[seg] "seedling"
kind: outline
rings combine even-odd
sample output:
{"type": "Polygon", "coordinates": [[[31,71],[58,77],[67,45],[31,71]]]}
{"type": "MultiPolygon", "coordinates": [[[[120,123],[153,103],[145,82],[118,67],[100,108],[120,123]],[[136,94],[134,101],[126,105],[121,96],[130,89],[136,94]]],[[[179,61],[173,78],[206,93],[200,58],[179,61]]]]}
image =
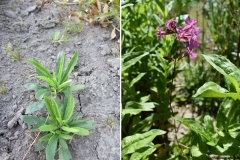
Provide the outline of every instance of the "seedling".
{"type": "Polygon", "coordinates": [[[65,96],[64,100],[65,104],[58,103],[53,99],[51,99],[45,96],[44,100],[47,110],[49,114],[49,119],[43,118],[39,118],[31,116],[24,115],[20,118],[27,124],[32,125],[40,131],[47,134],[41,137],[35,147],[35,151],[40,151],[46,148],[46,160],[53,160],[55,156],[56,151],[58,151],[58,155],[59,159],[68,160],[72,158],[71,154],[68,148],[67,141],[72,139],[74,135],[86,136],[89,135],[89,130],[93,128],[97,123],[94,121],[86,121],[75,118],[77,116],[73,116],[74,106],[74,99],[69,90],[66,92],[70,93],[65,96]]]}
{"type": "Polygon", "coordinates": [[[67,20],[66,20],[63,22],[65,29],[66,32],[71,31],[77,33],[81,32],[83,28],[83,27],[82,23],[77,22],[79,23],[75,22],[77,23],[73,22],[71,22],[67,20]]]}
{"type": "Polygon", "coordinates": [[[112,127],[116,124],[116,120],[115,122],[114,119],[111,117],[108,117],[105,122],[105,123],[108,128],[112,129],[112,127]]]}
{"type": "Polygon", "coordinates": [[[5,52],[9,54],[11,59],[13,62],[17,60],[20,60],[20,53],[18,49],[16,48],[14,48],[13,44],[10,42],[9,41],[7,45],[3,45],[3,47],[2,47],[5,51],[5,52]]]}
{"type": "Polygon", "coordinates": [[[67,35],[65,31],[62,35],[60,35],[60,31],[57,31],[54,33],[55,34],[51,36],[51,38],[50,42],[54,44],[54,45],[61,44],[63,42],[67,42],[68,40],[67,39],[67,35]]]}
{"type": "Polygon", "coordinates": [[[67,66],[66,68],[65,65],[65,54],[61,51],[58,55],[57,60],[54,71],[53,69],[51,74],[44,66],[43,67],[37,59],[29,60],[26,61],[34,65],[36,70],[37,75],[36,77],[41,80],[45,81],[48,85],[49,86],[44,86],[32,83],[26,84],[26,88],[28,89],[37,91],[35,95],[35,99],[41,100],[32,104],[26,109],[26,113],[28,114],[38,110],[44,107],[43,97],[46,96],[54,98],[58,100],[60,99],[59,96],[64,92],[69,89],[72,91],[81,90],[85,88],[85,86],[83,85],[78,85],[70,86],[70,84],[72,80],[67,78],[72,71],[77,62],[78,58],[78,52],[76,51],[74,55],[67,66]]]}
{"type": "Polygon", "coordinates": [[[2,94],[6,93],[6,89],[4,85],[4,84],[3,82],[0,86],[0,94],[2,94]]]}

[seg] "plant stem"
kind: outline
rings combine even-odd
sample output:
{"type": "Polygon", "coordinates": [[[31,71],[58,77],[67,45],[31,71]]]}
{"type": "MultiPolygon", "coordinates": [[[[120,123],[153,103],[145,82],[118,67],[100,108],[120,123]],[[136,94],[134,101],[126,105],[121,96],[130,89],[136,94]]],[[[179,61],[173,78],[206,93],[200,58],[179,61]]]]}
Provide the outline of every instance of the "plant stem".
{"type": "MultiPolygon", "coordinates": [[[[173,109],[171,104],[172,102],[172,98],[173,86],[173,82],[176,69],[176,64],[177,62],[175,58],[174,62],[174,66],[172,75],[171,84],[170,93],[169,100],[169,104],[172,114],[173,117],[174,115],[173,109]]],[[[176,141],[177,141],[178,146],[181,146],[179,141],[177,135],[177,131],[176,122],[174,118],[173,120],[174,124],[175,136],[174,136],[176,141]]]]}

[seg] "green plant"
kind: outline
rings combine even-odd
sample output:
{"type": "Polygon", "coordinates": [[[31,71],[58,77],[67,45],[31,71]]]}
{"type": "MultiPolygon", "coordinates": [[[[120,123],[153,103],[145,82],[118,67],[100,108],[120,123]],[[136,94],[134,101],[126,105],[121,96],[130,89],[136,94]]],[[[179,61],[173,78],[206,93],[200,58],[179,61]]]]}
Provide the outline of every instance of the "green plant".
{"type": "Polygon", "coordinates": [[[0,86],[0,94],[2,94],[6,93],[6,89],[4,85],[4,84],[3,82],[0,86]]]}
{"type": "Polygon", "coordinates": [[[224,99],[217,112],[216,125],[214,125],[212,117],[208,115],[203,115],[199,120],[192,118],[180,118],[174,117],[174,119],[180,122],[189,128],[192,131],[188,134],[183,136],[180,141],[184,144],[184,151],[180,153],[179,150],[174,149],[176,151],[172,158],[179,158],[185,156],[195,158],[209,158],[210,155],[214,155],[225,156],[229,158],[239,158],[240,137],[239,130],[239,126],[240,122],[239,117],[240,110],[239,106],[240,94],[240,70],[226,58],[222,56],[218,55],[203,55],[207,62],[221,74],[224,76],[227,89],[211,81],[206,83],[201,87],[197,91],[193,97],[208,98],[224,98],[224,99]]]}
{"type": "Polygon", "coordinates": [[[53,36],[52,34],[51,36],[51,40],[49,41],[55,45],[60,44],[63,42],[67,42],[68,40],[67,39],[67,35],[65,31],[62,35],[60,35],[60,31],[56,31],[53,36]]]}
{"type": "Polygon", "coordinates": [[[65,32],[71,31],[77,33],[81,32],[83,28],[83,27],[82,23],[78,23],[70,21],[66,19],[63,21],[64,29],[65,27],[65,32]]]}
{"type": "Polygon", "coordinates": [[[11,59],[13,62],[17,60],[20,60],[20,53],[18,49],[14,47],[12,43],[10,42],[9,41],[7,45],[3,45],[3,50],[4,48],[5,52],[9,54],[11,59]]]}
{"type": "Polygon", "coordinates": [[[66,95],[65,93],[64,104],[59,104],[53,99],[51,99],[45,96],[44,99],[47,110],[49,114],[49,118],[39,118],[32,116],[24,115],[20,118],[26,123],[33,126],[42,133],[48,133],[37,140],[38,142],[35,147],[35,151],[40,151],[46,148],[46,160],[53,160],[57,151],[59,159],[64,160],[68,160],[72,158],[71,154],[68,148],[67,141],[72,139],[74,135],[86,136],[89,135],[89,130],[93,128],[97,123],[93,121],[86,121],[82,120],[77,116],[73,116],[74,106],[74,99],[72,95],[70,89],[66,95]]]}
{"type": "Polygon", "coordinates": [[[106,126],[111,129],[112,129],[113,126],[117,123],[112,117],[108,117],[105,121],[106,126]]]}
{"type": "Polygon", "coordinates": [[[29,60],[26,61],[34,65],[36,70],[37,75],[36,77],[41,80],[45,81],[48,85],[47,87],[42,85],[31,83],[25,85],[27,89],[33,90],[37,91],[35,95],[35,99],[41,100],[32,104],[26,109],[26,114],[31,113],[40,109],[44,107],[44,101],[41,99],[45,96],[52,97],[59,99],[60,95],[65,91],[69,89],[72,91],[81,90],[85,88],[85,86],[83,85],[78,85],[70,86],[70,84],[72,80],[68,79],[69,74],[71,73],[78,60],[78,51],[76,51],[67,66],[65,66],[65,56],[64,52],[60,52],[57,57],[57,61],[54,70],[52,70],[52,74],[43,66],[40,63],[37,59],[29,60]]]}

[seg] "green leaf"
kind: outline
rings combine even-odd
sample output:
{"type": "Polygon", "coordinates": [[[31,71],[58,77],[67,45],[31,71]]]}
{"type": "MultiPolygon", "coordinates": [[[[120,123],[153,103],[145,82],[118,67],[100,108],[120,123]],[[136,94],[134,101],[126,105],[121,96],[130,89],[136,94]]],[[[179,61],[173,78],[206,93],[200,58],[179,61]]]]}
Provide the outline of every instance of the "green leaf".
{"type": "Polygon", "coordinates": [[[26,88],[30,90],[32,90],[39,91],[37,90],[47,89],[47,87],[36,84],[32,83],[29,83],[25,85],[26,88]]]}
{"type": "Polygon", "coordinates": [[[240,73],[238,68],[225,57],[220,55],[214,54],[210,54],[212,55],[203,55],[204,58],[218,71],[222,74],[225,75],[229,75],[233,77],[233,78],[237,80],[238,84],[240,83],[240,73]]]}
{"type": "Polygon", "coordinates": [[[71,117],[73,113],[75,104],[73,96],[71,95],[69,99],[69,101],[65,111],[65,115],[64,115],[63,119],[65,122],[69,122],[68,121],[71,117]]]}
{"type": "Polygon", "coordinates": [[[44,95],[53,91],[52,89],[44,89],[40,90],[36,93],[35,98],[39,100],[41,100],[44,96],[44,95]]]}
{"type": "Polygon", "coordinates": [[[58,39],[59,41],[60,31],[56,31],[53,37],[54,42],[55,41],[58,41],[58,39]]]}
{"type": "Polygon", "coordinates": [[[139,103],[133,101],[129,101],[129,103],[128,101],[125,107],[125,109],[122,109],[122,115],[124,116],[126,114],[136,115],[143,111],[152,111],[155,106],[153,102],[139,103]]]}
{"type": "Polygon", "coordinates": [[[55,73],[59,73],[60,63],[63,56],[64,56],[64,58],[63,69],[65,66],[65,56],[64,52],[60,51],[57,56],[57,61],[55,67],[55,73]]]}
{"type": "Polygon", "coordinates": [[[215,83],[213,82],[208,82],[203,85],[203,86],[198,89],[196,94],[192,96],[194,97],[211,98],[225,98],[230,97],[234,99],[234,100],[239,99],[240,99],[240,95],[237,93],[229,93],[229,91],[221,87],[215,83]]]}
{"type": "Polygon", "coordinates": [[[70,86],[71,91],[74,92],[72,91],[83,90],[85,87],[85,85],[81,85],[83,84],[79,85],[76,85],[70,86]]]}
{"type": "Polygon", "coordinates": [[[44,136],[43,136],[38,140],[41,141],[47,141],[51,138],[53,134],[51,133],[44,136]]]}
{"type": "Polygon", "coordinates": [[[228,128],[229,131],[236,131],[240,130],[240,123],[234,123],[236,124],[229,125],[228,128]]]}
{"type": "Polygon", "coordinates": [[[42,150],[46,148],[48,143],[47,141],[38,141],[35,145],[34,151],[37,152],[42,150]]]}
{"type": "Polygon", "coordinates": [[[61,81],[61,83],[65,82],[68,78],[69,75],[72,71],[74,67],[77,63],[78,57],[78,51],[75,51],[74,55],[70,61],[67,67],[67,68],[64,73],[63,77],[61,81]]]}
{"type": "Polygon", "coordinates": [[[48,145],[46,149],[46,160],[54,160],[54,158],[57,146],[58,139],[58,135],[54,134],[50,139],[48,145]]]}
{"type": "Polygon", "coordinates": [[[89,130],[91,130],[97,123],[97,122],[92,120],[86,121],[82,120],[79,120],[75,121],[68,123],[69,126],[74,127],[78,127],[83,128],[89,130]]]}
{"type": "Polygon", "coordinates": [[[203,126],[199,120],[195,120],[194,118],[182,118],[172,117],[176,120],[180,122],[190,129],[191,130],[198,134],[199,134],[205,138],[209,141],[211,141],[211,135],[209,133],[205,132],[205,130],[203,126]]]}
{"type": "Polygon", "coordinates": [[[58,127],[54,125],[41,125],[43,126],[39,127],[39,130],[42,132],[53,131],[57,129],[58,127]]]}
{"type": "Polygon", "coordinates": [[[191,153],[193,157],[200,157],[202,154],[199,149],[198,147],[194,146],[192,146],[191,149],[191,153]]]}
{"type": "Polygon", "coordinates": [[[147,157],[153,153],[159,146],[162,146],[159,144],[157,144],[153,146],[151,145],[150,145],[146,147],[141,148],[134,152],[131,156],[130,160],[143,160],[148,159],[147,157]]]}
{"type": "Polygon", "coordinates": [[[68,160],[72,159],[72,158],[71,154],[69,150],[62,147],[61,147],[59,151],[59,159],[62,160],[68,160]]]}
{"type": "Polygon", "coordinates": [[[53,119],[56,119],[56,116],[54,110],[53,111],[51,100],[47,97],[45,95],[44,99],[46,106],[47,109],[50,115],[53,119]]]}
{"type": "Polygon", "coordinates": [[[128,136],[124,138],[123,137],[122,144],[122,157],[127,154],[134,153],[136,150],[146,146],[148,144],[157,136],[160,135],[167,133],[165,131],[154,129],[151,130],[142,134],[136,134],[132,136],[128,136]]]}
{"type": "Polygon", "coordinates": [[[58,86],[58,90],[62,89],[70,84],[72,81],[70,78],[69,80],[68,80],[65,82],[64,82],[58,86]]]}
{"type": "Polygon", "coordinates": [[[70,127],[62,126],[61,129],[65,130],[63,131],[71,132],[75,133],[80,131],[81,130],[77,127],[70,127]]]}
{"type": "Polygon", "coordinates": [[[57,75],[58,86],[60,84],[63,73],[64,65],[65,60],[65,56],[62,56],[60,63],[59,69],[57,73],[58,77],[57,75]]]}
{"type": "Polygon", "coordinates": [[[70,140],[74,137],[71,136],[66,134],[60,134],[59,137],[63,139],[70,140]]]}
{"type": "Polygon", "coordinates": [[[48,77],[52,77],[48,70],[44,67],[36,60],[26,60],[27,62],[33,64],[35,67],[37,71],[38,69],[41,73],[40,76],[43,76],[41,75],[48,77]]]}
{"type": "Polygon", "coordinates": [[[29,125],[33,125],[40,126],[45,123],[46,119],[42,118],[39,118],[31,116],[25,115],[21,115],[21,117],[20,117],[23,121],[29,125]]]}
{"type": "Polygon", "coordinates": [[[68,146],[65,139],[59,138],[59,142],[62,147],[66,149],[68,149],[68,146]]]}
{"type": "Polygon", "coordinates": [[[43,80],[46,81],[49,85],[50,86],[54,87],[55,89],[57,87],[57,83],[52,79],[54,78],[50,78],[43,76],[37,76],[35,77],[43,80]]]}
{"type": "Polygon", "coordinates": [[[57,104],[55,100],[52,99],[51,101],[52,103],[52,110],[54,113],[56,117],[56,120],[57,118],[60,124],[61,124],[62,118],[57,104]]]}
{"type": "Polygon", "coordinates": [[[142,54],[139,56],[127,61],[128,62],[124,62],[122,65],[122,73],[127,69],[132,66],[136,64],[136,63],[140,61],[140,59],[141,59],[145,56],[149,54],[149,52],[145,52],[147,53],[142,54]]]}
{"type": "Polygon", "coordinates": [[[89,135],[89,131],[88,130],[83,128],[75,127],[76,128],[80,130],[81,131],[75,132],[73,133],[81,136],[85,136],[89,135]]]}
{"type": "Polygon", "coordinates": [[[43,108],[45,105],[44,100],[39,100],[41,101],[35,102],[29,105],[26,109],[25,114],[29,114],[39,110],[43,108]]]}
{"type": "Polygon", "coordinates": [[[129,87],[130,88],[142,78],[146,73],[140,73],[137,77],[132,80],[129,87]]]}
{"type": "Polygon", "coordinates": [[[207,114],[204,118],[204,122],[206,126],[206,132],[207,132],[213,135],[215,133],[213,123],[212,117],[211,117],[208,115],[207,114]]]}

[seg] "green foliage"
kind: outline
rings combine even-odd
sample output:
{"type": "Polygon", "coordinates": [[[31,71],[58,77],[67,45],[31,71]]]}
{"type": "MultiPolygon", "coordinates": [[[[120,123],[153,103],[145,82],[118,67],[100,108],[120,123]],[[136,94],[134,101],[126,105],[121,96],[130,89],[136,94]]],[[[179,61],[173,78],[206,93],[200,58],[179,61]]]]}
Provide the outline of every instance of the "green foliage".
{"type": "Polygon", "coordinates": [[[9,54],[11,59],[13,62],[19,60],[20,60],[20,54],[19,50],[15,47],[13,45],[11,42],[7,42],[9,43],[5,45],[4,44],[2,48],[6,51],[5,52],[9,54]]]}
{"type": "Polygon", "coordinates": [[[44,100],[49,116],[48,118],[40,118],[32,116],[24,115],[20,116],[22,120],[29,125],[33,125],[35,129],[37,128],[41,132],[47,132],[46,135],[42,136],[39,140],[35,147],[35,151],[39,151],[46,148],[46,160],[53,160],[55,156],[57,150],[59,150],[59,158],[64,160],[68,160],[72,158],[71,154],[68,148],[67,141],[72,139],[74,135],[86,136],[89,135],[89,130],[93,128],[97,123],[93,121],[85,121],[78,118],[81,116],[73,116],[74,106],[74,97],[70,94],[66,94],[64,99],[66,103],[58,105],[56,101],[45,96],[44,100]],[[44,142],[47,141],[47,143],[44,142]]]}
{"type": "MultiPolygon", "coordinates": [[[[173,75],[174,63],[165,60],[162,56],[168,56],[177,53],[178,48],[180,47],[172,37],[166,36],[164,40],[156,41],[156,30],[159,25],[163,25],[163,22],[167,19],[168,13],[171,9],[171,6],[166,6],[167,3],[163,1],[124,1],[122,4],[122,47],[122,99],[122,144],[125,143],[125,139],[134,139],[135,136],[144,135],[152,132],[153,131],[166,133],[162,130],[166,130],[172,126],[168,120],[171,116],[171,111],[169,107],[169,102],[170,88],[174,89],[175,87],[171,82],[174,77],[183,70],[184,64],[178,64],[173,75]]],[[[158,134],[149,139],[146,138],[147,142],[140,141],[137,146],[142,146],[134,150],[135,152],[130,152],[122,155],[123,159],[144,159],[159,158],[166,159],[168,150],[164,150],[163,154],[156,154],[166,146],[160,145],[165,142],[163,136],[158,136],[162,134],[158,134]],[[156,138],[155,141],[152,139],[156,138]]],[[[135,147],[133,143],[129,143],[129,148],[135,147]]],[[[176,97],[174,94],[173,99],[176,97]]]]}
{"type": "Polygon", "coordinates": [[[26,84],[26,88],[31,90],[35,90],[36,91],[35,98],[39,100],[41,100],[38,102],[36,102],[32,104],[27,108],[26,113],[27,114],[31,113],[40,109],[44,107],[44,103],[42,101],[41,103],[42,98],[45,96],[51,97],[52,96],[58,99],[59,99],[58,96],[65,91],[70,88],[72,92],[73,91],[80,90],[84,89],[85,85],[80,85],[70,86],[70,84],[72,80],[68,79],[69,74],[71,73],[78,60],[78,54],[77,50],[67,66],[65,64],[65,55],[62,51],[58,54],[57,61],[55,66],[55,70],[52,71],[52,75],[45,67],[41,65],[39,61],[35,59],[26,61],[34,65],[36,70],[37,75],[36,77],[44,81],[48,84],[48,87],[32,83],[26,84]]]}
{"type": "Polygon", "coordinates": [[[0,86],[0,94],[2,94],[6,93],[6,89],[4,84],[3,82],[0,86]]]}
{"type": "Polygon", "coordinates": [[[238,10],[239,6],[239,2],[236,0],[228,0],[224,1],[220,0],[210,1],[212,0],[206,0],[207,4],[204,8],[204,12],[203,13],[207,16],[211,23],[208,23],[208,27],[213,36],[212,37],[215,44],[214,53],[225,56],[232,62],[235,63],[236,61],[236,66],[240,67],[239,66],[240,62],[239,64],[240,59],[239,55],[240,47],[239,32],[240,20],[239,22],[240,11],[238,10]]]}
{"type": "MultiPolygon", "coordinates": [[[[52,35],[51,36],[50,42],[54,44],[54,45],[61,44],[63,42],[67,42],[68,41],[67,36],[67,34],[65,30],[64,32],[61,36],[60,33],[61,35],[60,31],[57,31],[52,35]]],[[[68,27],[67,29],[69,29],[68,27]]]]}
{"type": "Polygon", "coordinates": [[[182,123],[189,128],[191,132],[183,137],[180,141],[191,148],[191,152],[187,153],[192,157],[206,158],[210,155],[239,156],[240,139],[239,130],[240,119],[239,116],[240,112],[239,105],[239,96],[240,70],[226,58],[222,56],[218,55],[202,55],[209,63],[213,67],[220,73],[225,77],[226,89],[213,82],[208,82],[198,89],[198,90],[194,97],[215,98],[224,98],[224,99],[217,113],[216,126],[214,127],[213,119],[207,115],[202,118],[198,120],[191,118],[178,118],[174,117],[174,119],[182,123]]]}

